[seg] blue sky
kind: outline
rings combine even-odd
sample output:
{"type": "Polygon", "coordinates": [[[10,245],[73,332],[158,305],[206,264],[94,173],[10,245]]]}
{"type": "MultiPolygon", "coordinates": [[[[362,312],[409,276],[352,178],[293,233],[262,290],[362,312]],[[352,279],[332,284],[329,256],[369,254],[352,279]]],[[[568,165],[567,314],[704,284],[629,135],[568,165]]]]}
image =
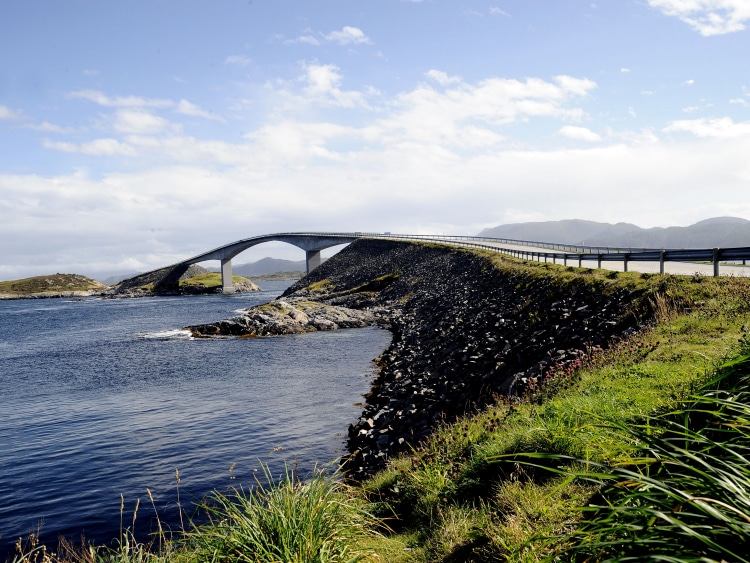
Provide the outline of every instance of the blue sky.
{"type": "MultiPolygon", "coordinates": [[[[322,0],[183,0],[115,1],[40,0],[0,3],[0,280],[62,271],[101,276],[111,272],[145,270],[171,263],[234,240],[265,233],[308,230],[470,234],[502,223],[575,218],[653,226],[687,225],[716,215],[750,216],[750,0],[489,0],[322,0]]],[[[257,247],[235,259],[244,263],[267,255],[300,259],[299,250],[282,245],[257,247]]]]}

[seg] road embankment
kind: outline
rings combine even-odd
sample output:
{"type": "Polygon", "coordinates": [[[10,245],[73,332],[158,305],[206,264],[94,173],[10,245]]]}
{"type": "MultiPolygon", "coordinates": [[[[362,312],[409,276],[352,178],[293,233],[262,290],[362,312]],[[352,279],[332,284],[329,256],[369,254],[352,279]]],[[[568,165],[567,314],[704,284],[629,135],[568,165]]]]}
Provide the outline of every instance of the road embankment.
{"type": "Polygon", "coordinates": [[[286,290],[284,297],[305,298],[349,308],[386,308],[393,342],[378,360],[380,369],[360,419],[349,428],[347,469],[353,478],[362,478],[382,468],[389,456],[410,451],[443,420],[450,420],[496,401],[499,396],[516,397],[541,384],[549,370],[575,361],[583,351],[607,346],[614,340],[636,330],[652,318],[646,292],[609,279],[570,272],[562,268],[527,267],[511,261],[497,262],[484,255],[443,246],[380,241],[357,241],[286,290]]]}
{"type": "MultiPolygon", "coordinates": [[[[287,320],[311,318],[310,309],[318,310],[328,320],[316,328],[315,322],[297,323],[299,330],[279,330],[276,334],[378,323],[392,330],[393,341],[378,360],[379,370],[361,417],[349,427],[347,471],[356,480],[383,468],[388,457],[409,451],[428,436],[435,426],[497,401],[500,396],[515,398],[542,384],[549,372],[576,361],[582,353],[609,343],[640,328],[651,319],[651,309],[645,290],[612,279],[541,265],[524,265],[478,253],[444,246],[386,241],[360,240],[352,244],[289,288],[278,302],[244,312],[244,318],[190,329],[205,334],[242,334],[241,326],[270,313],[286,327],[296,323],[287,320]],[[336,323],[336,317],[356,321],[336,323]]],[[[254,334],[264,334],[254,326],[254,334]]]]}

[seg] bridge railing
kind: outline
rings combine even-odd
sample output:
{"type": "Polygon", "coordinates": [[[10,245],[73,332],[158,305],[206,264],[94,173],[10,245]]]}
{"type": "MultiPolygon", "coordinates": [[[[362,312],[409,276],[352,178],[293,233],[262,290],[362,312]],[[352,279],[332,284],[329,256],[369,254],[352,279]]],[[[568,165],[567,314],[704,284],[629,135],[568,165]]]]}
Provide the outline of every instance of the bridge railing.
{"type": "Polygon", "coordinates": [[[660,262],[660,273],[664,273],[666,262],[679,262],[708,263],[712,264],[714,277],[720,275],[720,264],[729,262],[746,264],[750,257],[750,247],[698,249],[664,249],[597,247],[577,245],[568,245],[487,237],[429,235],[397,235],[389,234],[371,235],[380,238],[389,238],[444,242],[499,252],[523,259],[539,261],[561,261],[566,265],[570,262],[578,262],[578,266],[582,267],[584,261],[596,261],[597,267],[601,267],[602,262],[623,262],[623,271],[628,271],[628,263],[633,261],[644,262],[660,262]],[[564,250],[564,252],[546,252],[538,250],[528,250],[498,246],[508,244],[515,246],[523,246],[564,250]],[[483,243],[492,242],[492,245],[483,243]]]}

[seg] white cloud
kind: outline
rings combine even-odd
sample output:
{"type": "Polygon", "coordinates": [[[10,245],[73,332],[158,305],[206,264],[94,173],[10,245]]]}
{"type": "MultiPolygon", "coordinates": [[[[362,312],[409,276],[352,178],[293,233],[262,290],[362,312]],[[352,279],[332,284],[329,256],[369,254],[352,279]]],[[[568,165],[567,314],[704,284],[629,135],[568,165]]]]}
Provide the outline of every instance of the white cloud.
{"type": "Polygon", "coordinates": [[[42,132],[65,134],[71,133],[75,131],[73,128],[67,128],[47,122],[46,121],[39,124],[30,124],[26,126],[26,128],[42,132]]]}
{"type": "Polygon", "coordinates": [[[620,69],[621,74],[622,73],[630,73],[632,69],[623,67],[623,68],[620,69]]]}
{"type": "Polygon", "coordinates": [[[588,128],[575,126],[564,126],[557,132],[561,135],[570,139],[579,140],[590,142],[599,142],[602,140],[601,136],[588,128]]]}
{"type": "Polygon", "coordinates": [[[372,44],[372,41],[366,36],[362,30],[356,27],[349,26],[345,26],[339,31],[333,31],[325,35],[324,38],[328,41],[337,43],[342,45],[359,44],[372,44]]]}
{"type": "Polygon", "coordinates": [[[113,117],[112,126],[115,131],[122,134],[157,134],[173,127],[169,121],[148,111],[140,109],[117,109],[113,117]]]}
{"type": "Polygon", "coordinates": [[[583,109],[568,106],[572,99],[586,96],[596,85],[593,81],[558,75],[553,82],[530,78],[524,81],[496,78],[484,80],[476,84],[460,82],[442,92],[425,85],[396,97],[389,116],[377,121],[363,132],[367,140],[385,144],[414,143],[472,150],[484,150],[501,145],[505,141],[502,126],[541,117],[577,121],[585,116],[583,109]]]}
{"type": "Polygon", "coordinates": [[[667,15],[676,17],[690,26],[704,36],[719,35],[746,30],[746,23],[750,20],[750,3],[746,0],[648,0],[650,5],[660,10],[667,15]]]}
{"type": "Polygon", "coordinates": [[[263,159],[267,162],[282,161],[286,163],[295,163],[303,165],[313,159],[321,158],[332,161],[345,161],[347,157],[344,153],[333,151],[327,145],[328,141],[359,137],[361,133],[352,128],[328,123],[301,123],[294,121],[287,121],[277,124],[266,126],[250,134],[246,138],[253,142],[252,153],[258,158],[263,159]]]}
{"type": "Polygon", "coordinates": [[[93,156],[136,156],[136,152],[133,147],[111,138],[104,138],[80,144],[52,141],[48,139],[44,139],[42,143],[45,148],[62,152],[83,154],[93,156]]]}
{"type": "Polygon", "coordinates": [[[323,42],[336,43],[340,45],[346,45],[373,44],[372,40],[364,34],[364,32],[359,28],[351,26],[344,26],[341,30],[325,33],[320,33],[317,37],[307,30],[305,34],[299,36],[294,39],[288,39],[283,42],[287,44],[305,44],[315,46],[320,46],[323,42]]]}
{"type": "Polygon", "coordinates": [[[0,104],[0,120],[18,120],[22,118],[21,114],[12,110],[6,106],[0,104]]]}
{"type": "Polygon", "coordinates": [[[174,111],[177,113],[187,115],[204,118],[205,119],[223,121],[221,117],[208,111],[202,109],[198,106],[182,98],[177,104],[174,111]]]}
{"type": "Polygon", "coordinates": [[[434,80],[440,84],[445,86],[454,83],[461,83],[461,78],[457,76],[449,76],[446,72],[432,69],[425,74],[430,78],[434,80]]]}
{"type": "Polygon", "coordinates": [[[358,106],[367,106],[364,96],[360,91],[345,91],[340,88],[342,77],[338,66],[330,64],[311,63],[304,66],[304,74],[300,80],[305,83],[305,91],[306,103],[315,103],[323,105],[329,105],[352,108],[358,106]]]}
{"type": "Polygon", "coordinates": [[[308,86],[308,91],[314,93],[328,93],[338,88],[342,80],[342,77],[337,66],[331,65],[310,64],[306,68],[306,78],[308,86]]]}
{"type": "Polygon", "coordinates": [[[489,13],[492,15],[498,15],[507,17],[511,17],[509,13],[505,11],[498,7],[493,6],[489,8],[489,13]]]}
{"type": "Polygon", "coordinates": [[[711,119],[707,118],[692,120],[682,120],[674,121],[663,130],[666,132],[685,132],[701,138],[727,139],[750,138],[750,121],[736,123],[729,117],[711,119]]]}
{"type": "Polygon", "coordinates": [[[560,87],[555,97],[569,97],[570,95],[583,96],[588,95],[591,90],[595,89],[597,85],[594,81],[587,79],[581,79],[565,75],[559,75],[553,78],[560,87]]]}
{"type": "Polygon", "coordinates": [[[162,108],[171,107],[175,102],[165,99],[152,99],[135,96],[125,96],[111,97],[98,90],[79,90],[68,94],[68,98],[79,99],[84,99],[105,107],[141,107],[162,108]]]}
{"type": "Polygon", "coordinates": [[[746,99],[742,98],[733,98],[729,100],[729,103],[734,104],[743,105],[741,106],[747,107],[750,105],[746,99]]]}
{"type": "Polygon", "coordinates": [[[243,144],[234,144],[221,141],[207,140],[199,140],[189,136],[180,136],[158,137],[139,135],[129,135],[125,138],[128,144],[144,153],[160,156],[160,160],[170,160],[175,163],[192,165],[198,163],[209,166],[218,165],[240,166],[252,160],[255,156],[250,146],[243,144]]]}
{"type": "Polygon", "coordinates": [[[307,35],[303,35],[298,37],[294,40],[287,42],[290,43],[297,43],[306,44],[310,45],[317,46],[321,44],[320,40],[314,36],[309,34],[307,35]]]}
{"type": "MultiPolygon", "coordinates": [[[[303,97],[286,90],[276,91],[273,96],[284,101],[291,110],[298,112],[311,105],[336,106],[371,110],[374,119],[359,129],[346,128],[338,130],[347,132],[346,143],[385,146],[403,143],[426,143],[437,146],[441,144],[464,150],[476,150],[499,146],[507,138],[500,129],[505,125],[541,117],[579,122],[586,114],[582,109],[571,105],[572,100],[586,97],[597,85],[593,81],[566,76],[558,76],[551,82],[538,79],[528,79],[524,81],[505,79],[490,79],[474,84],[464,82],[441,71],[431,70],[426,74],[447,88],[438,90],[425,84],[409,92],[404,92],[380,107],[371,107],[364,92],[341,90],[343,78],[337,66],[316,64],[307,64],[301,81],[305,84],[303,97]]],[[[376,100],[380,95],[366,90],[376,100]]]]}

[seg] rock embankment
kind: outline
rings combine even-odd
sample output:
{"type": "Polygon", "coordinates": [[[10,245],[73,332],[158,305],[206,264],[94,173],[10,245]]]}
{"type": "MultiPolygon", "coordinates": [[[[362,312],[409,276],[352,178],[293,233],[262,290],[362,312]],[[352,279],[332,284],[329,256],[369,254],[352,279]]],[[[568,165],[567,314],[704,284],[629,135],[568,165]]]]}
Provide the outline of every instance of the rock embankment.
{"type": "Polygon", "coordinates": [[[363,478],[383,467],[390,456],[409,451],[428,436],[436,425],[497,401],[500,396],[514,398],[534,389],[550,372],[576,361],[583,352],[603,346],[643,325],[651,313],[645,295],[608,280],[584,275],[561,276],[558,270],[525,267],[509,260],[497,267],[487,257],[455,248],[401,242],[358,240],[290,287],[277,301],[245,311],[239,317],[199,327],[188,327],[197,336],[231,335],[257,336],[379,324],[392,330],[392,342],[378,360],[379,370],[361,417],[349,427],[346,469],[351,479],[363,478]]]}
{"type": "Polygon", "coordinates": [[[286,300],[276,300],[266,304],[246,309],[235,317],[214,323],[184,327],[191,331],[192,337],[231,336],[250,337],[280,335],[345,328],[358,328],[382,322],[383,311],[360,310],[291,298],[286,300]]]}
{"type": "Polygon", "coordinates": [[[584,275],[566,277],[512,265],[500,270],[486,258],[470,252],[440,247],[385,241],[357,241],[287,290],[283,297],[294,296],[352,308],[384,307],[389,311],[388,322],[393,335],[392,343],[379,359],[380,369],[360,419],[349,428],[347,471],[352,478],[361,478],[383,467],[388,456],[410,451],[443,420],[454,418],[496,401],[499,396],[513,397],[524,393],[554,368],[574,362],[583,351],[606,346],[613,340],[636,329],[650,318],[645,296],[614,283],[588,281],[584,275]]]}

